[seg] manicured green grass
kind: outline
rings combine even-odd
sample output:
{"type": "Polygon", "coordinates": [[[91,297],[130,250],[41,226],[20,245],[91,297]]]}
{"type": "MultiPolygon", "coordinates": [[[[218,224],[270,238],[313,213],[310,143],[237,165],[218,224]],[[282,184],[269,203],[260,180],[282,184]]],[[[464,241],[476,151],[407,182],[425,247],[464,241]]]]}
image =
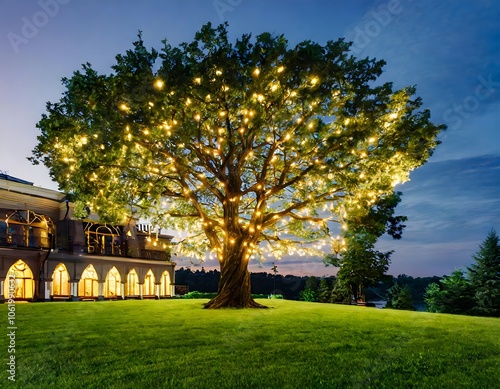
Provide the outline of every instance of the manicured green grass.
{"type": "MultiPolygon", "coordinates": [[[[7,379],[8,373],[3,369],[0,386],[26,388],[338,388],[500,388],[500,319],[399,311],[370,308],[277,300],[260,301],[272,308],[265,310],[202,310],[203,300],[162,300],[158,301],[136,301],[16,304],[16,382],[13,386],[7,379]]],[[[1,322],[7,334],[7,305],[0,307],[1,322]]],[[[2,336],[1,358],[5,363],[8,359],[6,336],[2,336]]]]}

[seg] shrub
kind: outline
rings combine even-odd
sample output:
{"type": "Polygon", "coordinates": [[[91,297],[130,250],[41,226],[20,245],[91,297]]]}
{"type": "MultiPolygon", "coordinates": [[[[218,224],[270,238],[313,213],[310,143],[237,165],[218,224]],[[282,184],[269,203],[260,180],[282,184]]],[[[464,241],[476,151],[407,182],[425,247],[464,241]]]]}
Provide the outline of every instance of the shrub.
{"type": "Polygon", "coordinates": [[[192,291],[182,296],[184,297],[181,298],[188,299],[212,299],[218,294],[216,293],[210,293],[204,292],[192,291]]]}

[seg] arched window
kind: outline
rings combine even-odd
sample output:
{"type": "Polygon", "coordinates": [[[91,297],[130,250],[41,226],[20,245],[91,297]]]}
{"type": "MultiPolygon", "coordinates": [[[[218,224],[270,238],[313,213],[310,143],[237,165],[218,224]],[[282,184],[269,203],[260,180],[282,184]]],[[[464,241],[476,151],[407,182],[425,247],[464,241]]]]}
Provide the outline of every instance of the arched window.
{"type": "Polygon", "coordinates": [[[113,266],[109,271],[106,276],[104,287],[104,296],[109,298],[116,297],[121,295],[121,277],[117,269],[113,266]]]}
{"type": "Polygon", "coordinates": [[[168,271],[164,271],[161,276],[160,291],[160,295],[163,296],[171,296],[171,286],[170,275],[168,271]]]}
{"type": "Polygon", "coordinates": [[[64,264],[60,262],[56,267],[53,273],[52,278],[53,279],[52,286],[52,296],[70,296],[70,291],[69,274],[64,264]]]}
{"type": "Polygon", "coordinates": [[[139,291],[139,281],[137,273],[135,269],[131,269],[127,276],[126,291],[125,295],[130,296],[137,296],[140,294],[139,291]]]}
{"type": "Polygon", "coordinates": [[[86,269],[83,272],[80,280],[78,284],[78,295],[81,297],[98,297],[98,278],[97,273],[93,265],[88,265],[86,269]]]}
{"type": "Polygon", "coordinates": [[[7,273],[7,277],[4,286],[4,296],[8,299],[10,295],[15,299],[29,299],[33,298],[34,288],[34,283],[33,274],[30,268],[23,260],[20,259],[12,265],[7,273]]]}
{"type": "Polygon", "coordinates": [[[144,281],[143,294],[146,295],[155,295],[155,287],[154,282],[155,284],[155,278],[153,273],[151,269],[150,268],[146,274],[144,281]]]}

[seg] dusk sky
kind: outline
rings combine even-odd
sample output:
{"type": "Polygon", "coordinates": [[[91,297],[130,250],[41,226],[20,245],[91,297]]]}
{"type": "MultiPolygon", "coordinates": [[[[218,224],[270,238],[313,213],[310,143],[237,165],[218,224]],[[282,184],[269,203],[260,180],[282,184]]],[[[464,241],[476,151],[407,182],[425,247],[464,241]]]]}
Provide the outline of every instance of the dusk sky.
{"type": "MultiPolygon", "coordinates": [[[[411,181],[397,187],[404,195],[396,214],[409,217],[402,241],[381,239],[379,250],[394,250],[389,274],[418,276],[444,275],[472,263],[472,256],[492,228],[500,229],[500,2],[496,0],[386,0],[380,1],[286,0],[149,0],[143,1],[121,0],[0,0],[0,171],[50,189],[58,189],[43,166],[34,166],[26,159],[37,142],[37,123],[44,112],[46,101],[57,102],[63,91],[60,78],[69,76],[88,61],[100,72],[109,74],[116,55],[130,48],[141,29],[146,46],[160,49],[163,38],[173,45],[192,41],[195,33],[208,21],[215,25],[228,21],[232,41],[245,33],[259,34],[266,31],[285,35],[291,47],[305,39],[323,43],[343,37],[353,42],[352,51],[356,57],[373,57],[388,61],[380,81],[393,81],[395,89],[414,84],[436,124],[445,123],[449,129],[440,137],[443,142],[428,163],[411,173],[411,181]]],[[[277,263],[280,274],[335,274],[337,269],[323,266],[320,259],[287,258],[277,263]]],[[[259,271],[269,271],[272,266],[271,260],[259,271]]],[[[189,265],[189,261],[179,260],[178,267],[189,265]]],[[[204,263],[205,268],[215,267],[217,263],[204,263]]],[[[251,270],[259,272],[258,265],[251,265],[251,270]]]]}

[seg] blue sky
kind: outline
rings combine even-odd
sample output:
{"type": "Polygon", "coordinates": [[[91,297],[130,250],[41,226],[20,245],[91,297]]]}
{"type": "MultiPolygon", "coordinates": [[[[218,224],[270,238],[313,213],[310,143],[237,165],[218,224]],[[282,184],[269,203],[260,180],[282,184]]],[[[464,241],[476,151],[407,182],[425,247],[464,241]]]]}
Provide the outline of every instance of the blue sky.
{"type": "MultiPolygon", "coordinates": [[[[471,256],[492,228],[500,229],[500,2],[493,0],[432,1],[428,0],[339,1],[329,0],[172,0],[168,1],[92,0],[0,0],[0,170],[47,188],[57,189],[44,167],[31,165],[26,159],[35,145],[38,132],[35,126],[44,111],[46,101],[57,101],[63,92],[60,79],[79,69],[82,63],[89,62],[99,71],[108,73],[116,55],[130,48],[140,29],[147,45],[159,48],[164,37],[173,45],[192,40],[195,33],[207,21],[217,24],[227,21],[233,38],[249,33],[257,34],[266,31],[285,35],[291,46],[306,39],[322,43],[342,37],[353,42],[353,53],[359,57],[374,57],[388,61],[381,81],[393,81],[396,88],[414,84],[436,123],[446,123],[449,129],[441,136],[443,142],[428,163],[411,174],[411,181],[396,188],[403,192],[403,201],[396,212],[409,217],[402,241],[381,239],[380,250],[394,250],[390,273],[417,276],[443,275],[471,263],[471,256]]],[[[288,258],[278,263],[279,273],[335,274],[335,268],[325,268],[318,259],[288,258]]],[[[262,270],[269,270],[271,263],[264,265],[262,270]]]]}

